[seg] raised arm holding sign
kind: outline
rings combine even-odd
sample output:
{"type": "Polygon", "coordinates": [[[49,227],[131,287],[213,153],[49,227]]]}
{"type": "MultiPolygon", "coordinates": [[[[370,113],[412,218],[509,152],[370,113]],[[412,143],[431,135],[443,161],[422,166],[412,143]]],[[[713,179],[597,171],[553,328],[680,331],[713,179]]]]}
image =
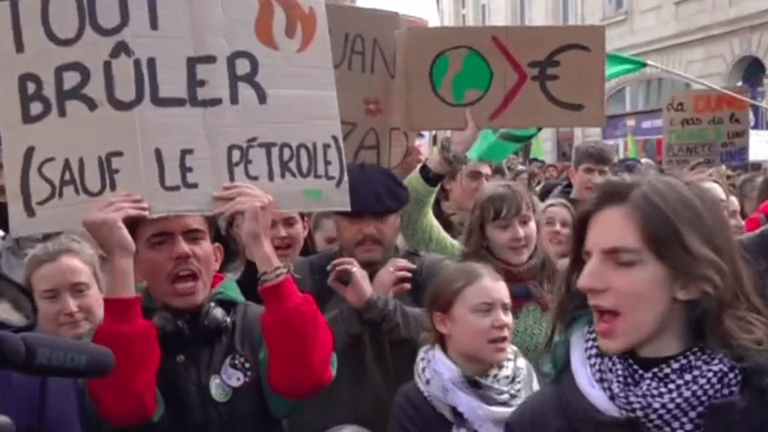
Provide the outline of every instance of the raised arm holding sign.
{"type": "MultiPolygon", "coordinates": [[[[325,6],[321,0],[191,0],[187,1],[137,0],[0,0],[0,116],[12,230],[14,236],[77,228],[81,223],[105,254],[105,314],[92,339],[113,351],[117,365],[108,376],[87,382],[88,400],[98,414],[87,418],[118,428],[146,425],[157,430],[278,431],[298,400],[312,396],[334,379],[333,335],[311,296],[299,292],[288,268],[280,264],[266,230],[275,204],[286,210],[346,210],[350,205],[325,6]],[[215,225],[210,213],[240,219],[240,240],[260,270],[257,285],[264,307],[246,302],[236,283],[219,273],[223,249],[211,239],[215,225]]],[[[84,430],[102,430],[104,425],[86,424],[84,430]]]]}
{"type": "Polygon", "coordinates": [[[246,302],[234,281],[216,272],[222,260],[222,247],[212,241],[212,218],[199,215],[148,218],[148,206],[140,196],[122,193],[96,205],[82,223],[105,254],[105,318],[93,335],[93,341],[113,350],[117,367],[106,377],[87,382],[88,394],[101,420],[116,428],[155,423],[160,430],[209,430],[213,431],[282,430],[280,421],[288,415],[296,400],[311,396],[332,381],[335,372],[331,330],[309,294],[300,294],[287,267],[282,266],[270,241],[269,233],[274,199],[251,184],[228,184],[213,195],[218,203],[216,213],[228,218],[240,218],[238,235],[261,272],[258,283],[264,307],[246,302]],[[210,390],[210,395],[199,392],[201,388],[210,390]],[[138,289],[135,278],[143,282],[138,289]]]}

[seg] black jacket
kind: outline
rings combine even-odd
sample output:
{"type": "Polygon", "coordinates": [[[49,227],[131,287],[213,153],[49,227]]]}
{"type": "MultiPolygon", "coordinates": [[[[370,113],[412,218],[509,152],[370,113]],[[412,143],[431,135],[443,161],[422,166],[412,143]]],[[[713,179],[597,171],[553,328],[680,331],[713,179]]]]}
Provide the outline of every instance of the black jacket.
{"type": "Polygon", "coordinates": [[[236,307],[234,331],[224,334],[212,348],[205,349],[190,345],[188,349],[182,349],[174,342],[161,342],[163,352],[158,377],[158,391],[162,398],[162,416],[158,421],[138,426],[116,429],[107,427],[92,409],[87,410],[84,432],[104,432],[116,430],[123,432],[227,432],[252,431],[258,424],[258,431],[279,432],[284,430],[280,420],[271,409],[270,398],[275,396],[263,389],[263,377],[258,363],[262,342],[260,337],[252,337],[259,332],[259,328],[243,323],[258,323],[262,307],[244,302],[236,307]],[[227,357],[237,352],[253,364],[253,374],[246,388],[236,389],[230,399],[224,403],[215,402],[211,396],[210,378],[218,372],[227,357]]]}
{"type": "Polygon", "coordinates": [[[573,190],[573,186],[572,181],[568,180],[559,186],[554,189],[547,199],[563,199],[567,201],[575,208],[577,208],[579,203],[578,200],[572,197],[573,190]]]}
{"type": "Polygon", "coordinates": [[[754,282],[766,305],[768,305],[768,227],[765,227],[753,233],[744,236],[739,239],[747,264],[750,268],[754,277],[754,282]]]}
{"type": "Polygon", "coordinates": [[[333,383],[307,402],[288,421],[289,432],[323,432],[335,426],[346,424],[360,425],[374,432],[384,432],[389,418],[390,408],[399,387],[413,379],[413,367],[420,344],[424,321],[422,305],[428,283],[437,272],[443,260],[435,256],[413,251],[398,252],[398,256],[409,260],[417,266],[413,274],[412,289],[396,298],[375,297],[363,310],[354,310],[326,284],[329,276],[328,265],[339,256],[335,249],[297,260],[294,269],[297,283],[302,290],[311,293],[326,317],[333,332],[338,363],[337,374],[333,383]]]}
{"type": "Polygon", "coordinates": [[[420,432],[424,431],[435,432],[451,432],[453,428],[453,423],[441,413],[437,411],[434,407],[419,389],[415,382],[411,382],[403,386],[398,392],[392,410],[388,428],[388,432],[420,432]]]}
{"type": "MultiPolygon", "coordinates": [[[[551,384],[533,395],[514,411],[505,427],[505,432],[650,432],[639,421],[611,417],[601,412],[588,401],[576,384],[572,372],[568,371],[557,383],[551,384]]],[[[759,384],[763,379],[750,372],[744,371],[744,384],[741,396],[715,402],[706,410],[703,432],[763,432],[768,430],[768,393],[764,384],[759,384]]]]}
{"type": "MultiPolygon", "coordinates": [[[[113,373],[149,366],[140,364],[146,358],[141,351],[148,348],[145,341],[158,337],[152,343],[158,343],[160,356],[156,379],[154,416],[149,420],[142,412],[131,423],[138,425],[117,430],[129,432],[279,432],[284,430],[283,421],[302,400],[281,397],[267,380],[269,360],[280,360],[273,355],[268,359],[265,330],[262,326],[266,308],[245,301],[233,280],[227,279],[217,284],[212,299],[222,313],[208,313],[204,319],[195,314],[184,319],[185,326],[169,314],[157,313],[145,304],[144,318],[152,318],[152,322],[135,317],[122,317],[116,314],[102,324],[102,333],[110,335],[106,348],[118,344],[131,355],[116,351],[116,366],[113,373]],[[222,316],[231,317],[228,325],[222,316]]],[[[137,388],[102,388],[99,393],[102,412],[98,412],[98,404],[88,404],[83,423],[85,432],[110,431],[130,422],[122,420],[112,428],[107,427],[108,422],[117,423],[104,415],[105,404],[114,404],[116,412],[123,408],[124,400],[137,397],[126,392],[144,393],[147,383],[132,382],[137,388]],[[114,394],[105,398],[110,390],[114,394]]],[[[311,298],[293,303],[278,303],[281,318],[291,323],[305,315],[320,315],[304,311],[307,306],[312,306],[311,298]]],[[[324,323],[321,316],[309,323],[324,323]]],[[[307,351],[307,358],[313,358],[313,353],[307,351]]],[[[89,399],[95,389],[89,388],[89,399]]],[[[284,293],[297,289],[292,286],[284,293]]],[[[134,401],[125,406],[136,406],[134,401]]]]}

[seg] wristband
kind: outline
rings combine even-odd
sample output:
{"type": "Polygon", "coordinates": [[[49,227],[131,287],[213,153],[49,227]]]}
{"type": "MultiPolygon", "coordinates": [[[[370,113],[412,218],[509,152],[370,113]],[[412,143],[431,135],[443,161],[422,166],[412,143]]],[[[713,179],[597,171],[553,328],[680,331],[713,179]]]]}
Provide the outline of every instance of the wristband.
{"type": "Polygon", "coordinates": [[[257,279],[258,286],[262,286],[268,284],[277,280],[290,273],[292,273],[290,265],[282,265],[263,272],[259,272],[257,279]]]}

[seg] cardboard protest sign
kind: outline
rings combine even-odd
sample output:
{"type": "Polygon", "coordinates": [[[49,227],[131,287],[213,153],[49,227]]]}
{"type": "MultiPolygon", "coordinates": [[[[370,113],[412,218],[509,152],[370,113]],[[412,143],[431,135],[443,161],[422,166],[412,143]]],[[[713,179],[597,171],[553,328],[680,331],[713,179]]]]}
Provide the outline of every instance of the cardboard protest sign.
{"type": "Polygon", "coordinates": [[[464,110],[471,107],[477,124],[481,128],[507,127],[512,128],[582,126],[601,126],[605,123],[604,102],[605,33],[602,26],[522,26],[518,27],[470,27],[412,28],[398,31],[398,97],[403,115],[403,129],[411,130],[461,129],[465,127],[464,110]]]}
{"type": "Polygon", "coordinates": [[[395,126],[399,121],[392,93],[396,70],[395,59],[396,42],[394,33],[401,28],[414,25],[426,25],[426,21],[405,17],[393,12],[350,6],[328,4],[327,11],[330,30],[339,107],[347,160],[351,162],[367,162],[390,168],[396,166],[402,161],[410,141],[414,139],[417,134],[406,132],[395,126]]]}
{"type": "Polygon", "coordinates": [[[429,25],[427,20],[419,17],[408,15],[403,14],[399,16],[401,16],[402,28],[413,27],[428,27],[429,25]]]}
{"type": "MultiPolygon", "coordinates": [[[[410,145],[413,140],[419,140],[418,135],[422,132],[402,128],[401,125],[403,124],[402,117],[404,113],[396,99],[397,95],[396,89],[397,87],[397,75],[391,85],[389,92],[390,96],[394,101],[393,105],[392,127],[405,132],[393,135],[390,147],[391,155],[393,161],[402,161],[408,156],[408,152],[412,149],[410,145]]],[[[416,27],[425,28],[429,26],[428,20],[408,15],[401,15],[401,28],[405,28],[416,27]]],[[[394,44],[397,45],[396,33],[393,37],[394,44]]],[[[397,54],[394,59],[397,63],[397,54]]]]}
{"type": "Polygon", "coordinates": [[[749,159],[750,162],[763,162],[768,161],[768,130],[750,130],[750,136],[749,159]]]}
{"type": "Polygon", "coordinates": [[[2,132],[12,232],[15,236],[77,227],[90,202],[117,191],[140,192],[150,204],[153,214],[201,212],[213,209],[212,193],[223,183],[233,181],[251,182],[276,196],[279,207],[286,210],[348,210],[348,188],[325,7],[323,0],[191,0],[186,2],[113,0],[84,0],[54,1],[0,1],[0,128],[2,132]]]}
{"type": "Polygon", "coordinates": [[[680,169],[699,160],[703,160],[702,166],[711,166],[748,163],[749,159],[749,144],[750,112],[748,103],[716,90],[693,90],[672,95],[664,108],[664,145],[662,162],[666,169],[680,169]]]}

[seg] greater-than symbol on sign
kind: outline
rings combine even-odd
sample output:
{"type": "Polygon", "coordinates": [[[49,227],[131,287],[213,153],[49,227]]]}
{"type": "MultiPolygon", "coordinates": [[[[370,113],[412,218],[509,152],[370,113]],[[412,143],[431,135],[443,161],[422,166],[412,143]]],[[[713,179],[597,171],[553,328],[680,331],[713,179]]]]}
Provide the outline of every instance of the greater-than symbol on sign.
{"type": "Polygon", "coordinates": [[[511,88],[507,92],[499,105],[494,109],[489,117],[489,121],[493,121],[503,114],[519,94],[528,78],[528,74],[520,63],[512,54],[497,36],[492,36],[491,39],[496,48],[500,51],[502,55],[516,73],[518,78],[511,88]]]}
{"type": "Polygon", "coordinates": [[[538,60],[529,62],[527,67],[538,70],[537,74],[532,76],[531,80],[538,83],[542,93],[549,102],[562,109],[570,111],[583,111],[585,107],[584,104],[564,101],[556,97],[549,88],[548,83],[559,80],[561,76],[548,73],[550,69],[559,67],[561,63],[557,58],[564,53],[577,50],[587,52],[593,52],[590,48],[582,44],[572,43],[558,47],[545,57],[544,60],[538,60]]]}

